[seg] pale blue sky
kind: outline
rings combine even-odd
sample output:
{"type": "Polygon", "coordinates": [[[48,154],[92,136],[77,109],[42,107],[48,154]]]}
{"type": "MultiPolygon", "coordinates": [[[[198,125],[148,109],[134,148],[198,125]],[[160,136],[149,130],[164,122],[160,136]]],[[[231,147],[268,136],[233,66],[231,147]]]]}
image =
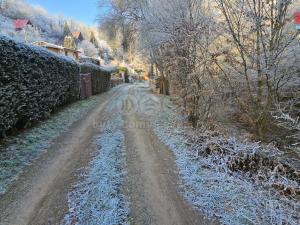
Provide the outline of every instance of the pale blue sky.
{"type": "Polygon", "coordinates": [[[32,5],[39,5],[46,9],[50,14],[54,14],[56,15],[58,14],[63,15],[68,18],[72,18],[76,20],[76,21],[80,21],[85,23],[88,25],[92,25],[96,23],[96,19],[98,14],[99,14],[98,3],[97,5],[98,0],[27,0],[28,3],[32,5]]]}

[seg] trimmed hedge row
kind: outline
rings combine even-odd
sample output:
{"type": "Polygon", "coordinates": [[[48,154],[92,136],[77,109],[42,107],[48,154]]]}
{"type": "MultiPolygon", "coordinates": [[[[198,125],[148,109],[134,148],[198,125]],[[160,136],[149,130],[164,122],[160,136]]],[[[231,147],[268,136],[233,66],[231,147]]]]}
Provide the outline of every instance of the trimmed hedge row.
{"type": "Polygon", "coordinates": [[[90,73],[92,77],[92,94],[95,95],[106,91],[109,89],[110,85],[111,72],[107,71],[99,66],[89,63],[81,63],[80,66],[81,74],[85,74],[90,73]]]}
{"type": "Polygon", "coordinates": [[[15,128],[23,128],[28,126],[33,122],[46,118],[54,111],[61,106],[71,103],[79,99],[79,85],[80,77],[79,73],[80,69],[78,64],[73,60],[66,57],[60,56],[50,52],[44,48],[24,44],[0,35],[0,132],[2,135],[8,130],[15,128]]]}

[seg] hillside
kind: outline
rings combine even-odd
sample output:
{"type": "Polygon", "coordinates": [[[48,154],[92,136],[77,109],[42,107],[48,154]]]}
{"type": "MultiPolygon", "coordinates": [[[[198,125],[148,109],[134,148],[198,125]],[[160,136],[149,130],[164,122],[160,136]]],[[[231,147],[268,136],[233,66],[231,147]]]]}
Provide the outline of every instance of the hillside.
{"type": "Polygon", "coordinates": [[[107,61],[112,55],[112,51],[109,45],[99,37],[99,33],[96,27],[90,27],[82,23],[69,19],[65,18],[62,16],[49,14],[45,9],[39,6],[31,6],[24,0],[0,0],[0,27],[1,33],[12,38],[29,43],[40,41],[44,41],[58,45],[63,45],[64,41],[66,24],[72,33],[81,32],[83,36],[84,41],[77,43],[77,49],[81,50],[81,52],[90,57],[97,57],[99,56],[107,61]],[[16,30],[15,23],[16,20],[29,20],[32,25],[27,25],[20,30],[16,30]],[[90,43],[91,38],[95,40],[96,46],[90,43]]]}

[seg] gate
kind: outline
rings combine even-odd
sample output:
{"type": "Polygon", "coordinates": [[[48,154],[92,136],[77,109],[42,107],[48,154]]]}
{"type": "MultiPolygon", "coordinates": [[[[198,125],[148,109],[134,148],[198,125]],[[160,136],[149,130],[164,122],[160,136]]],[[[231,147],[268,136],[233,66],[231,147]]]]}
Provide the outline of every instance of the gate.
{"type": "Polygon", "coordinates": [[[85,99],[91,96],[92,96],[92,85],[91,74],[80,74],[80,95],[81,99],[85,99]]]}

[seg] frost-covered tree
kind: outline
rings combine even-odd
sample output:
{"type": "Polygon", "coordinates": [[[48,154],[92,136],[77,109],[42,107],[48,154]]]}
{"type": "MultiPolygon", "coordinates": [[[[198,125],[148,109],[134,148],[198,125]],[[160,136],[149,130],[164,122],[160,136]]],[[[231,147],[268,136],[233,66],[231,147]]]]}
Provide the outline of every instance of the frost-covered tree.
{"type": "Polygon", "coordinates": [[[90,37],[90,41],[93,45],[94,44],[95,47],[98,48],[98,42],[95,36],[94,32],[91,32],[90,37]]]}
{"type": "Polygon", "coordinates": [[[122,48],[122,50],[125,54],[125,57],[133,55],[135,50],[136,40],[137,39],[136,34],[136,22],[139,18],[138,14],[139,10],[138,5],[145,1],[143,0],[139,1],[131,0],[120,0],[114,1],[100,0],[99,3],[100,6],[106,8],[105,10],[109,12],[104,19],[101,15],[100,19],[102,31],[106,33],[109,38],[108,41],[113,40],[112,44],[115,50],[119,52],[118,48],[122,48]]]}
{"type": "Polygon", "coordinates": [[[98,56],[98,52],[99,52],[97,48],[90,42],[86,40],[85,40],[81,42],[79,46],[78,46],[80,50],[84,53],[84,55],[91,57],[96,57],[98,56]]]}
{"type": "Polygon", "coordinates": [[[37,28],[30,25],[28,25],[20,31],[18,32],[19,34],[18,36],[22,39],[27,43],[31,43],[37,41],[41,41],[42,37],[41,38],[40,33],[38,29],[37,28]]]}
{"type": "Polygon", "coordinates": [[[90,36],[91,32],[95,32],[97,29],[78,22],[67,19],[61,15],[55,16],[51,15],[43,8],[39,6],[33,6],[29,4],[27,0],[2,0],[2,8],[0,12],[0,32],[8,35],[12,37],[16,37],[19,35],[13,28],[13,20],[18,19],[29,19],[39,32],[40,36],[44,38],[42,40],[56,44],[63,45],[64,37],[71,34],[71,32],[77,31],[81,31],[86,40],[90,36]],[[2,19],[3,18],[8,21],[3,22],[2,19]],[[66,23],[68,24],[68,28],[65,27],[66,23]]]}
{"type": "Polygon", "coordinates": [[[221,29],[223,40],[227,43],[228,51],[216,59],[217,64],[220,68],[228,83],[237,94],[237,98],[239,105],[247,120],[256,131],[258,136],[262,137],[268,128],[272,118],[270,112],[276,102],[281,100],[282,94],[291,83],[292,80],[297,79],[299,71],[299,59],[296,54],[299,50],[299,43],[296,37],[300,34],[293,27],[291,23],[292,11],[292,1],[288,0],[276,1],[278,0],[271,0],[245,1],[217,0],[218,7],[222,14],[221,20],[219,22],[220,26],[225,24],[225,29],[221,29]],[[237,82],[239,89],[236,88],[237,82]]]}
{"type": "Polygon", "coordinates": [[[63,33],[64,37],[72,35],[71,34],[71,32],[69,26],[67,22],[64,23],[63,33]]]}
{"type": "Polygon", "coordinates": [[[227,116],[224,109],[240,114],[242,120],[248,124],[259,137],[263,137],[270,125],[274,122],[271,113],[277,104],[287,97],[286,93],[299,82],[299,33],[294,28],[292,21],[293,9],[298,1],[284,0],[259,0],[255,1],[231,0],[216,0],[212,1],[202,0],[149,0],[145,1],[129,0],[120,0],[116,1],[107,1],[112,9],[109,21],[119,21],[133,28],[134,35],[138,41],[139,51],[145,55],[157,75],[166,77],[169,81],[172,94],[179,96],[183,108],[195,125],[203,120],[210,120],[220,111],[219,117],[227,116]]]}
{"type": "Polygon", "coordinates": [[[106,41],[100,40],[98,42],[99,55],[100,55],[102,59],[104,59],[107,64],[109,62],[112,57],[113,59],[113,52],[111,48],[106,41]]]}

